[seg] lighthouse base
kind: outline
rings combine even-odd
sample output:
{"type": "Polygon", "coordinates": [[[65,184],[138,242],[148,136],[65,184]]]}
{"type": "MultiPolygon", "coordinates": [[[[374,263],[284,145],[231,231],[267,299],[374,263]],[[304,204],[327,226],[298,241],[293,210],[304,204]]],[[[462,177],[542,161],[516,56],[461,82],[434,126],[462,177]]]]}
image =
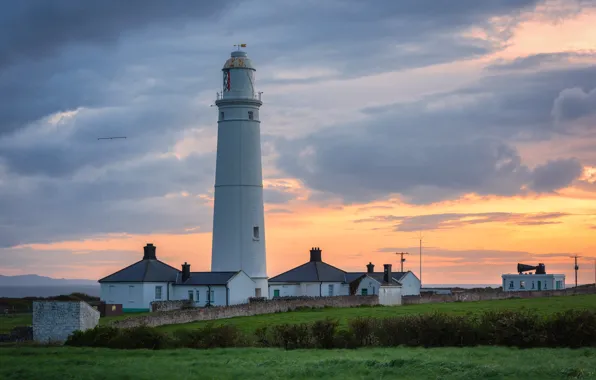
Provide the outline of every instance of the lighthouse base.
{"type": "Polygon", "coordinates": [[[255,283],[255,295],[253,296],[258,297],[269,298],[268,279],[266,278],[252,278],[255,283]]]}

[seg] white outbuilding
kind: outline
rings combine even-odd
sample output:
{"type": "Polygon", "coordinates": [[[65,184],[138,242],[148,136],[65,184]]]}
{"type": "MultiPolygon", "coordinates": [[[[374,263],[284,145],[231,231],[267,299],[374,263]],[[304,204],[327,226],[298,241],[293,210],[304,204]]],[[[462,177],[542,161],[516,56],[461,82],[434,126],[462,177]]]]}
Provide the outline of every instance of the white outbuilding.
{"type": "Polygon", "coordinates": [[[543,263],[533,266],[522,264],[518,264],[518,274],[502,274],[502,283],[503,291],[507,292],[516,291],[534,291],[557,290],[561,290],[565,289],[565,274],[547,274],[543,263]],[[534,274],[530,272],[534,270],[534,274]]]}
{"type": "Polygon", "coordinates": [[[143,259],[127,267],[99,280],[100,286],[100,299],[108,304],[121,304],[124,312],[142,312],[151,310],[151,302],[156,301],[179,300],[190,300],[196,306],[200,307],[208,305],[215,306],[223,306],[247,303],[249,297],[254,296],[255,283],[244,271],[211,272],[190,272],[190,265],[186,263],[182,265],[182,270],[177,269],[157,259],[156,254],[156,247],[152,244],[147,244],[144,248],[144,254],[143,259]]]}

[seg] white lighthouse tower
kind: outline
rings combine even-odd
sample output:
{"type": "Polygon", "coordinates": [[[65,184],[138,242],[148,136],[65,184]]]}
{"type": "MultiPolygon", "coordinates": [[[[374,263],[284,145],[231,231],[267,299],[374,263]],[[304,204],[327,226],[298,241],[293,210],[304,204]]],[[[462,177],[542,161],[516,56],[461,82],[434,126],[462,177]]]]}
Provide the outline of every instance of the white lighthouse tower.
{"type": "Polygon", "coordinates": [[[262,104],[260,94],[255,94],[254,81],[255,70],[247,54],[239,49],[231,53],[231,57],[225,63],[223,69],[223,92],[217,96],[216,104],[219,110],[214,205],[212,252],[211,271],[235,271],[242,270],[255,281],[255,297],[268,297],[268,283],[267,279],[262,175],[259,108],[262,104]]]}

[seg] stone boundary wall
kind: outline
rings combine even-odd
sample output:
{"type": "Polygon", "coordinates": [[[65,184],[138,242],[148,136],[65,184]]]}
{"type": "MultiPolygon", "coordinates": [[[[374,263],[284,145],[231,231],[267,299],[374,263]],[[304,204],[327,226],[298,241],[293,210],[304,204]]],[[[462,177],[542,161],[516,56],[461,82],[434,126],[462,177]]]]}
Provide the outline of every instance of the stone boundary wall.
{"type": "Polygon", "coordinates": [[[109,325],[120,328],[128,328],[144,325],[152,327],[164,325],[186,323],[198,321],[214,320],[244,316],[251,316],[263,314],[270,314],[278,312],[285,312],[304,307],[312,308],[335,307],[373,306],[379,304],[378,296],[374,295],[368,296],[350,296],[318,297],[294,299],[276,300],[270,300],[262,302],[256,302],[239,305],[205,308],[184,309],[171,311],[164,311],[153,313],[150,315],[126,318],[121,320],[114,321],[109,325]]]}
{"type": "Polygon", "coordinates": [[[168,301],[155,301],[151,302],[151,312],[161,312],[177,310],[183,309],[185,307],[190,307],[191,303],[187,300],[172,300],[168,301]]]}
{"type": "Polygon", "coordinates": [[[94,327],[98,325],[100,316],[100,312],[95,309],[85,302],[81,301],[34,301],[33,304],[32,324],[33,328],[33,339],[38,342],[44,343],[63,342],[67,339],[69,335],[78,330],[83,331],[94,327]]]}
{"type": "Polygon", "coordinates": [[[420,296],[402,296],[402,305],[415,304],[440,303],[451,302],[464,302],[490,300],[495,300],[513,298],[534,298],[560,296],[565,296],[585,294],[596,294],[596,288],[581,288],[579,289],[571,289],[547,291],[528,291],[506,292],[501,291],[489,292],[458,292],[448,295],[424,294],[420,296]]]}

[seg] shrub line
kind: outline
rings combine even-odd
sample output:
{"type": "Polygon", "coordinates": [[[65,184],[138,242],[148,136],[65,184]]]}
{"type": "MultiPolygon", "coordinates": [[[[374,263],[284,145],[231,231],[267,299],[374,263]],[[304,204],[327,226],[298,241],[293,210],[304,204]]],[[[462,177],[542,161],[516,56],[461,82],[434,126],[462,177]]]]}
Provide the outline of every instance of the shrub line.
{"type": "Polygon", "coordinates": [[[258,328],[252,333],[243,332],[235,326],[210,324],[198,329],[179,329],[171,335],[148,326],[140,326],[129,328],[116,328],[112,326],[100,326],[83,332],[77,331],[69,337],[65,344],[70,346],[101,347],[120,349],[141,349],[190,348],[201,349],[233,347],[281,347],[285,349],[312,348],[324,349],[343,348],[412,346],[427,347],[456,347],[490,345],[525,348],[542,347],[596,347],[596,310],[569,310],[545,316],[529,311],[490,311],[477,315],[458,316],[441,313],[399,316],[386,318],[362,317],[349,320],[347,328],[340,329],[338,320],[327,318],[310,323],[286,324],[258,328]]]}

